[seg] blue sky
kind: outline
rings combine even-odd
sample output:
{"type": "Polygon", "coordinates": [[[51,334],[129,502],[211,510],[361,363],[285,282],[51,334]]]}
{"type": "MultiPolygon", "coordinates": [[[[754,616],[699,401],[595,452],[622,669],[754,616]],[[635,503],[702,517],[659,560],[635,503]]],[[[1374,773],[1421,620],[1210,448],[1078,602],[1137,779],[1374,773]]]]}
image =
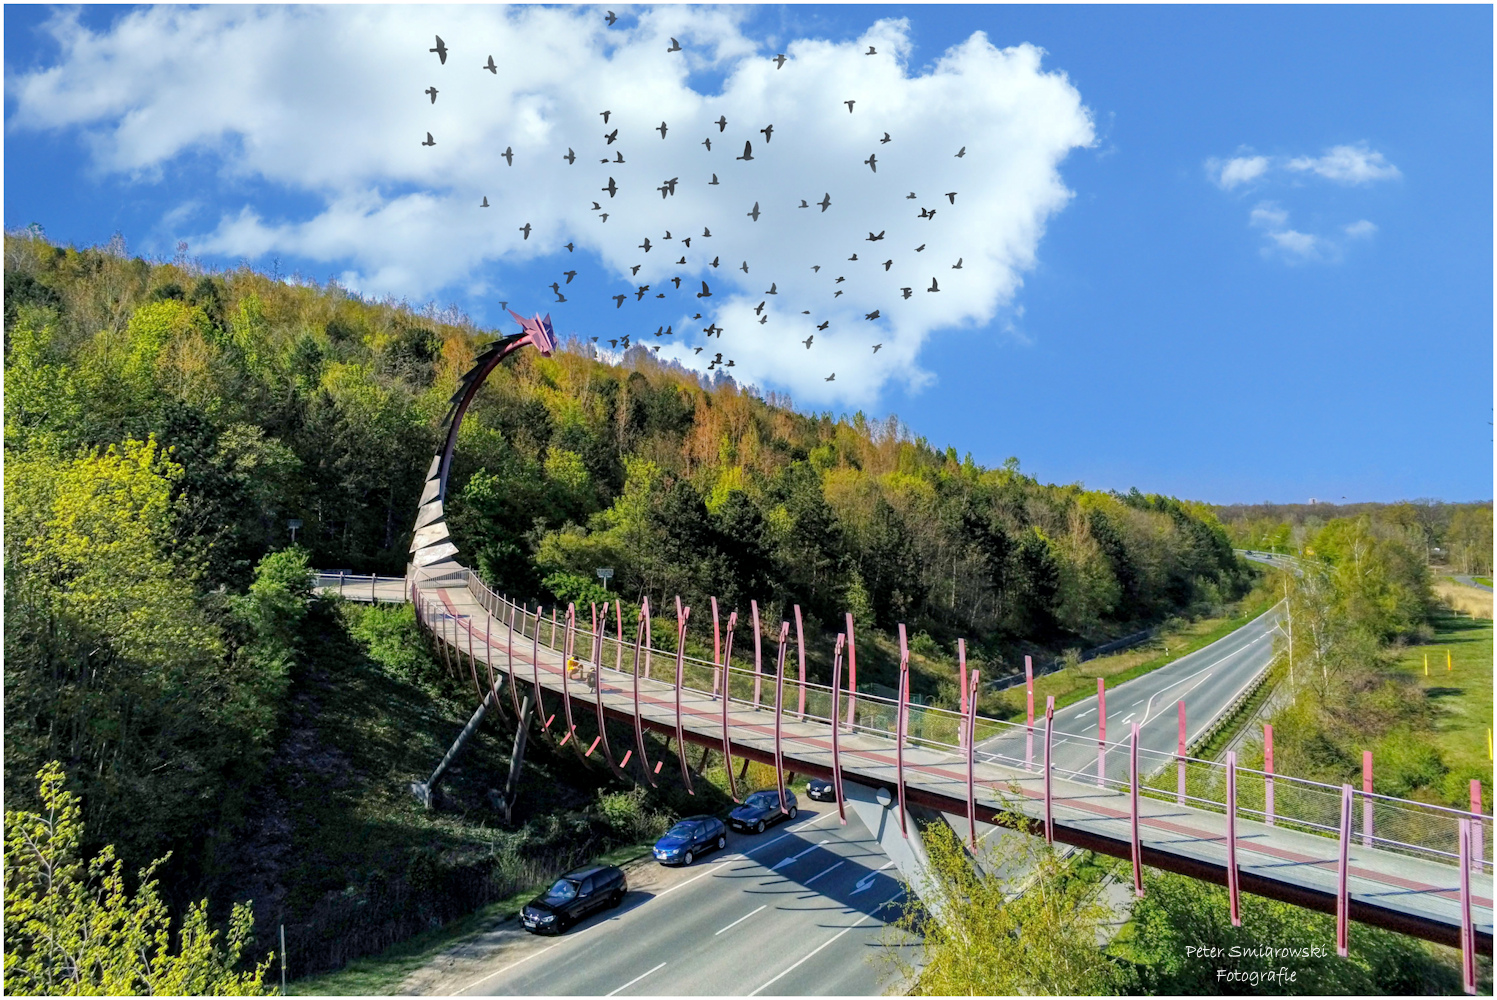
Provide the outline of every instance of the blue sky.
{"type": "Polygon", "coordinates": [[[52,239],[86,245],[122,231],[133,252],[170,256],[181,238],[211,266],[250,261],[419,302],[455,303],[482,323],[500,323],[499,299],[527,312],[551,310],[560,329],[610,339],[627,332],[694,367],[721,350],[739,375],[810,409],[899,415],[915,433],[994,465],[1013,455],[1042,480],[1157,491],[1216,502],[1492,497],[1492,16],[1490,7],[849,7],[631,8],[608,30],[600,8],[225,11],[83,8],[71,21],[46,8],[6,7],[6,227],[40,223],[52,239]],[[595,173],[626,184],[608,224],[586,209],[595,173]],[[706,217],[719,232],[684,252],[660,239],[706,217]],[[619,143],[604,145],[594,107],[616,107],[619,143]],[[695,257],[706,247],[751,265],[747,277],[695,257]],[[680,175],[681,197],[656,201],[650,187],[680,175]],[[601,166],[594,148],[630,151],[628,166],[601,166]],[[452,49],[446,66],[426,51],[435,31],[452,49]],[[756,164],[732,162],[745,138],[755,140],[756,164]],[[797,209],[833,187],[831,211],[797,209]],[[677,122],[667,140],[648,133],[657,116],[677,122]],[[718,287],[710,300],[686,295],[704,277],[718,287]],[[548,285],[577,270],[560,304],[548,285]],[[672,341],[647,336],[661,323],[680,327],[672,341]],[[754,303],[765,300],[774,323],[755,324],[754,303]],[[582,159],[572,168],[553,155],[571,145],[582,159]],[[648,299],[610,300],[649,282],[648,299]],[[501,74],[477,68],[493,47],[501,74]],[[711,341],[697,327],[710,322],[727,331],[711,341]],[[512,230],[535,217],[533,241],[512,230]],[[707,126],[728,108],[731,127],[707,126]]]}

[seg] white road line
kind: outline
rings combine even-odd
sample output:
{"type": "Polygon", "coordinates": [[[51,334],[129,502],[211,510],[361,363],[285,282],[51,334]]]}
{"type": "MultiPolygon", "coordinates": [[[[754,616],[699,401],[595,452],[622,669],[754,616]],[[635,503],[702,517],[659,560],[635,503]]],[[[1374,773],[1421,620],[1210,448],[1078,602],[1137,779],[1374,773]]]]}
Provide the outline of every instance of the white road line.
{"type": "Polygon", "coordinates": [[[533,953],[479,979],[458,990],[457,993],[463,993],[494,977],[506,972],[531,959],[556,948],[562,943],[561,941],[533,953]]]}
{"type": "Polygon", "coordinates": [[[1095,706],[1093,708],[1089,709],[1085,712],[1080,713],[1077,717],[1078,719],[1087,717],[1093,713],[1097,710],[1095,706]]]}
{"type": "Polygon", "coordinates": [[[905,889],[901,888],[882,903],[872,913],[866,914],[860,920],[841,931],[773,978],[750,993],[749,996],[755,996],[794,970],[847,933],[870,919],[885,905],[903,893],[905,889]]]}
{"type": "Polygon", "coordinates": [[[645,978],[666,965],[665,961],[650,970],[634,979],[610,992],[605,996],[613,996],[633,985],[645,978]]]}
{"type": "Polygon", "coordinates": [[[1133,718],[1134,713],[1130,713],[1126,716],[1120,720],[1120,724],[1125,725],[1133,718]]]}
{"type": "Polygon", "coordinates": [[[776,870],[795,861],[829,842],[829,839],[823,839],[819,843],[809,847],[795,855],[786,858],[774,865],[772,870],[776,870]]]}
{"type": "Polygon", "coordinates": [[[844,861],[839,861],[830,867],[806,880],[802,884],[803,887],[808,886],[813,882],[844,864],[844,861]]]}
{"type": "Polygon", "coordinates": [[[716,932],[714,936],[721,934],[766,908],[768,904],[764,904],[744,916],[739,918],[716,932]]]}

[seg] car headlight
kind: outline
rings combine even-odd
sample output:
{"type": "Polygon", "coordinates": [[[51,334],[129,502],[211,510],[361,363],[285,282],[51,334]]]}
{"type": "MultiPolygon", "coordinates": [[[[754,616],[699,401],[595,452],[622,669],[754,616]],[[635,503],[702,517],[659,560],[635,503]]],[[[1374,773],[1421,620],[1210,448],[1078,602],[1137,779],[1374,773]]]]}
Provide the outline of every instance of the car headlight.
{"type": "Polygon", "coordinates": [[[555,914],[546,914],[539,919],[543,923],[549,923],[554,922],[555,918],[555,914]]]}

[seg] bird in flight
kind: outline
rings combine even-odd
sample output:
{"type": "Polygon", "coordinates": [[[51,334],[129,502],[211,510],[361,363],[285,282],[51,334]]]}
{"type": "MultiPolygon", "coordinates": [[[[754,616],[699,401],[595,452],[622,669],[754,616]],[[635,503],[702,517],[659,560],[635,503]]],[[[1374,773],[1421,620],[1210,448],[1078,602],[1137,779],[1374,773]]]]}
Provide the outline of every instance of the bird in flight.
{"type": "Polygon", "coordinates": [[[885,144],[891,141],[890,133],[885,132],[880,142],[885,144]]]}
{"type": "Polygon", "coordinates": [[[881,343],[873,345],[873,353],[877,353],[883,345],[881,343]]]}
{"type": "Polygon", "coordinates": [[[675,263],[679,265],[686,265],[686,260],[683,254],[683,257],[675,263]]]}
{"type": "Polygon", "coordinates": [[[656,189],[662,193],[662,199],[665,199],[669,190],[668,185],[663,184],[656,189]]]}
{"type": "Polygon", "coordinates": [[[435,142],[430,132],[427,132],[425,141],[420,144],[424,146],[434,146],[435,142]]]}
{"type": "Polygon", "coordinates": [[[600,190],[608,192],[611,198],[615,196],[617,190],[617,186],[614,178],[610,177],[608,185],[600,190]]]}
{"type": "Polygon", "coordinates": [[[925,249],[926,245],[922,244],[916,248],[915,247],[915,252],[921,252],[925,249]]]}
{"type": "Polygon", "coordinates": [[[766,301],[761,301],[761,303],[756,307],[754,311],[756,315],[760,315],[763,311],[766,306],[766,301]]]}
{"type": "Polygon", "coordinates": [[[712,293],[705,279],[702,283],[702,291],[696,294],[696,298],[710,297],[712,293]]]}
{"type": "Polygon", "coordinates": [[[802,199],[799,208],[806,208],[810,207],[808,203],[805,199],[802,199]]]}
{"type": "Polygon", "coordinates": [[[566,283],[570,284],[578,272],[574,270],[570,270],[568,271],[562,272],[566,279],[566,283]]]}
{"type": "Polygon", "coordinates": [[[571,165],[574,164],[576,157],[574,150],[569,147],[567,154],[562,157],[565,160],[571,165]]]}
{"type": "Polygon", "coordinates": [[[643,243],[638,246],[647,253],[651,250],[651,245],[648,237],[646,237],[643,243]]]}
{"type": "Polygon", "coordinates": [[[877,54],[874,46],[870,45],[866,54],[864,55],[873,55],[877,54]]]}
{"type": "Polygon", "coordinates": [[[694,354],[700,354],[705,348],[701,346],[699,346],[694,349],[694,354]]]}
{"type": "Polygon", "coordinates": [[[871,167],[871,170],[876,174],[876,154],[871,154],[869,158],[863,162],[871,167]]]}
{"type": "Polygon", "coordinates": [[[568,301],[566,297],[558,290],[555,290],[555,294],[557,295],[556,303],[562,303],[568,301]]]}
{"type": "Polygon", "coordinates": [[[704,226],[704,231],[702,235],[703,238],[710,238],[711,236],[710,229],[704,226]]]}
{"type": "Polygon", "coordinates": [[[655,353],[658,354],[660,349],[660,345],[652,345],[650,349],[655,353]]]}
{"type": "Polygon", "coordinates": [[[865,320],[875,320],[879,318],[880,314],[879,310],[875,309],[874,311],[865,315],[865,320]]]}
{"type": "Polygon", "coordinates": [[[855,253],[848,258],[849,261],[857,261],[859,256],[855,253]]]}
{"type": "Polygon", "coordinates": [[[642,266],[643,265],[637,264],[631,266],[631,275],[635,277],[642,266]]]}
{"type": "Polygon", "coordinates": [[[940,292],[937,281],[933,276],[932,282],[932,286],[927,289],[927,292],[940,292]]]}
{"type": "Polygon", "coordinates": [[[963,263],[962,265],[963,259],[960,256],[958,262],[954,265],[952,265],[952,269],[962,269],[963,263]]]}
{"type": "Polygon", "coordinates": [[[703,144],[706,148],[709,153],[711,149],[711,142],[710,137],[703,139],[703,144]]]}
{"type": "Polygon", "coordinates": [[[741,269],[744,273],[748,273],[749,269],[746,260],[741,265],[741,269]]]}
{"type": "Polygon", "coordinates": [[[621,151],[616,151],[616,157],[614,162],[621,164],[625,162],[623,157],[621,151]]]}
{"type": "Polygon", "coordinates": [[[592,211],[601,211],[601,206],[599,202],[595,201],[592,204],[592,211]]]}
{"type": "Polygon", "coordinates": [[[814,334],[809,336],[802,342],[809,351],[811,346],[814,339],[814,334]]]}
{"type": "Polygon", "coordinates": [[[431,104],[434,104],[438,93],[438,89],[431,85],[425,92],[430,96],[431,104]]]}
{"type": "Polygon", "coordinates": [[[507,160],[507,165],[512,166],[513,159],[513,155],[512,147],[507,147],[503,154],[500,154],[507,160]]]}
{"type": "Polygon", "coordinates": [[[570,242],[564,246],[569,252],[573,252],[575,250],[574,243],[570,242]]]}
{"type": "Polygon", "coordinates": [[[765,135],[765,141],[767,145],[770,142],[773,130],[773,125],[771,124],[764,129],[758,130],[765,135]]]}
{"type": "Polygon", "coordinates": [[[609,342],[611,346],[616,347],[618,344],[618,338],[609,338],[609,342]]]}
{"type": "Polygon", "coordinates": [[[594,337],[590,337],[590,341],[594,343],[595,343],[600,339],[596,336],[592,336],[594,337]]]}
{"type": "Polygon", "coordinates": [[[656,128],[656,130],[661,132],[662,138],[665,139],[668,128],[667,124],[663,120],[661,125],[656,128]]]}
{"type": "Polygon", "coordinates": [[[439,55],[439,59],[441,64],[445,65],[445,61],[447,56],[447,48],[440,36],[435,36],[436,46],[430,49],[429,52],[433,52],[439,55]]]}
{"type": "Polygon", "coordinates": [[[761,316],[759,322],[761,325],[767,323],[767,316],[761,316]]]}
{"type": "Polygon", "coordinates": [[[883,265],[887,273],[892,265],[893,261],[891,259],[886,261],[883,265]]]}
{"type": "Polygon", "coordinates": [[[644,286],[639,286],[636,291],[636,297],[637,301],[641,301],[644,294],[650,290],[650,286],[646,285],[644,286]]]}
{"type": "Polygon", "coordinates": [[[830,382],[835,380],[835,371],[823,381],[830,382]]]}
{"type": "Polygon", "coordinates": [[[839,297],[845,293],[841,290],[837,290],[834,294],[834,298],[839,297]]]}
{"type": "Polygon", "coordinates": [[[760,215],[759,204],[755,202],[752,210],[748,213],[745,213],[756,223],[760,215]]]}
{"type": "MultiPolygon", "coordinates": [[[[717,328],[714,321],[708,328],[704,328],[704,332],[710,337],[716,335],[720,335],[722,328],[717,328]]],[[[719,353],[715,359],[717,363],[721,363],[721,354],[719,353]]]]}
{"type": "Polygon", "coordinates": [[[727,123],[725,116],[721,116],[715,123],[719,125],[720,133],[725,131],[725,127],[727,123]]]}
{"type": "Polygon", "coordinates": [[[683,245],[687,248],[689,248],[692,237],[685,237],[682,241],[683,245]]]}
{"type": "Polygon", "coordinates": [[[481,203],[480,207],[486,208],[490,207],[485,194],[481,203]]]}
{"type": "Polygon", "coordinates": [[[616,303],[616,308],[620,308],[627,296],[624,294],[619,294],[612,296],[616,303]]]}
{"type": "Polygon", "coordinates": [[[840,276],[836,278],[834,283],[841,283],[845,281],[845,276],[840,276]]]}
{"type": "Polygon", "coordinates": [[[824,199],[818,203],[820,206],[823,214],[831,204],[829,193],[824,193],[824,199]]]}
{"type": "MultiPolygon", "coordinates": [[[[679,177],[674,177],[664,182],[669,189],[670,194],[674,196],[676,186],[679,181],[679,177]]],[[[668,234],[666,238],[670,238],[668,234]]]]}
{"type": "Polygon", "coordinates": [[[769,295],[773,295],[777,294],[777,283],[772,282],[771,289],[763,294],[769,295]]]}
{"type": "Polygon", "coordinates": [[[713,186],[720,184],[715,173],[713,173],[711,181],[709,182],[709,186],[713,186]]]}
{"type": "Polygon", "coordinates": [[[854,100],[848,100],[843,102],[848,106],[849,112],[851,114],[853,110],[854,100]]]}
{"type": "Polygon", "coordinates": [[[906,197],[907,200],[913,200],[917,197],[914,192],[910,192],[906,197]]]}
{"type": "Polygon", "coordinates": [[[609,217],[609,213],[601,213],[600,217],[602,222],[606,223],[607,218],[609,217]]]}
{"type": "Polygon", "coordinates": [[[527,241],[532,228],[528,221],[520,230],[524,234],[523,239],[527,241]]]}
{"type": "Polygon", "coordinates": [[[922,207],[920,213],[919,218],[929,218],[930,213],[928,209],[922,207]]]}
{"type": "Polygon", "coordinates": [[[734,159],[745,161],[752,161],[751,142],[747,141],[746,140],[743,154],[734,159]]]}
{"type": "Polygon", "coordinates": [[[709,265],[715,268],[719,267],[720,257],[716,256],[712,260],[709,265]]]}
{"type": "Polygon", "coordinates": [[[820,265],[812,265],[813,272],[819,273],[820,265]]]}
{"type": "Polygon", "coordinates": [[[829,327],[831,321],[827,320],[817,326],[816,329],[824,331],[829,327]]]}
{"type": "Polygon", "coordinates": [[[778,54],[772,61],[776,62],[777,69],[780,69],[787,60],[785,54],[778,54]]]}
{"type": "Polygon", "coordinates": [[[676,39],[673,36],[670,40],[671,44],[667,51],[672,52],[682,51],[681,47],[676,39]]]}
{"type": "Polygon", "coordinates": [[[630,339],[628,335],[624,335],[624,336],[620,338],[621,346],[627,349],[629,346],[629,341],[630,339]]]}
{"type": "Polygon", "coordinates": [[[866,240],[871,242],[884,240],[885,235],[885,231],[881,230],[876,236],[871,231],[866,240]]]}
{"type": "Polygon", "coordinates": [[[612,11],[610,10],[606,12],[605,21],[610,27],[617,21],[617,15],[612,11]]]}
{"type": "Polygon", "coordinates": [[[954,202],[957,192],[947,192],[946,195],[950,200],[950,204],[954,205],[954,202]]]}
{"type": "Polygon", "coordinates": [[[679,290],[682,279],[678,276],[676,276],[671,279],[676,289],[679,290]]]}
{"type": "Polygon", "coordinates": [[[955,155],[956,158],[960,158],[964,157],[965,153],[965,145],[955,155]]]}
{"type": "Polygon", "coordinates": [[[609,117],[611,114],[611,110],[605,110],[599,114],[604,117],[604,121],[605,125],[609,123],[609,117]]]}
{"type": "Polygon", "coordinates": [[[604,137],[607,143],[611,145],[617,139],[619,128],[615,128],[612,132],[605,134],[604,137]]]}
{"type": "Polygon", "coordinates": [[[907,300],[911,297],[912,292],[912,288],[908,287],[902,287],[901,290],[903,294],[903,298],[907,300]]]}
{"type": "Polygon", "coordinates": [[[486,69],[491,72],[491,74],[497,74],[497,67],[493,59],[492,55],[489,54],[487,64],[481,67],[482,69],[486,69]]]}

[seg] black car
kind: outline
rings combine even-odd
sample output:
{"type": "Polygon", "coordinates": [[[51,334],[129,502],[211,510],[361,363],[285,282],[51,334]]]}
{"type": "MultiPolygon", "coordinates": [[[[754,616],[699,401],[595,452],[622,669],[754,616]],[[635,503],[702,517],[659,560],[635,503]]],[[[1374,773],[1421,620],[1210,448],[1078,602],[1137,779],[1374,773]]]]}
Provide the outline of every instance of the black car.
{"type": "Polygon", "coordinates": [[[691,865],[695,859],[715,849],[720,850],[726,846],[726,827],[722,820],[707,814],[683,818],[655,843],[653,851],[655,859],[662,864],[672,864],[691,865]]]}
{"type": "Polygon", "coordinates": [[[786,790],[786,812],[781,812],[778,791],[766,790],[751,794],[744,802],[730,813],[728,824],[737,830],[761,833],[768,827],[788,819],[794,819],[798,812],[796,797],[793,792],[786,790]]]}
{"type": "Polygon", "coordinates": [[[813,800],[831,802],[836,800],[835,789],[833,783],[827,780],[818,778],[810,778],[807,785],[807,796],[813,800]]]}
{"type": "Polygon", "coordinates": [[[591,865],[575,869],[563,875],[548,890],[525,905],[521,911],[521,924],[532,933],[561,933],[587,915],[605,907],[617,907],[622,901],[628,888],[624,873],[617,867],[609,865],[591,865]]]}

